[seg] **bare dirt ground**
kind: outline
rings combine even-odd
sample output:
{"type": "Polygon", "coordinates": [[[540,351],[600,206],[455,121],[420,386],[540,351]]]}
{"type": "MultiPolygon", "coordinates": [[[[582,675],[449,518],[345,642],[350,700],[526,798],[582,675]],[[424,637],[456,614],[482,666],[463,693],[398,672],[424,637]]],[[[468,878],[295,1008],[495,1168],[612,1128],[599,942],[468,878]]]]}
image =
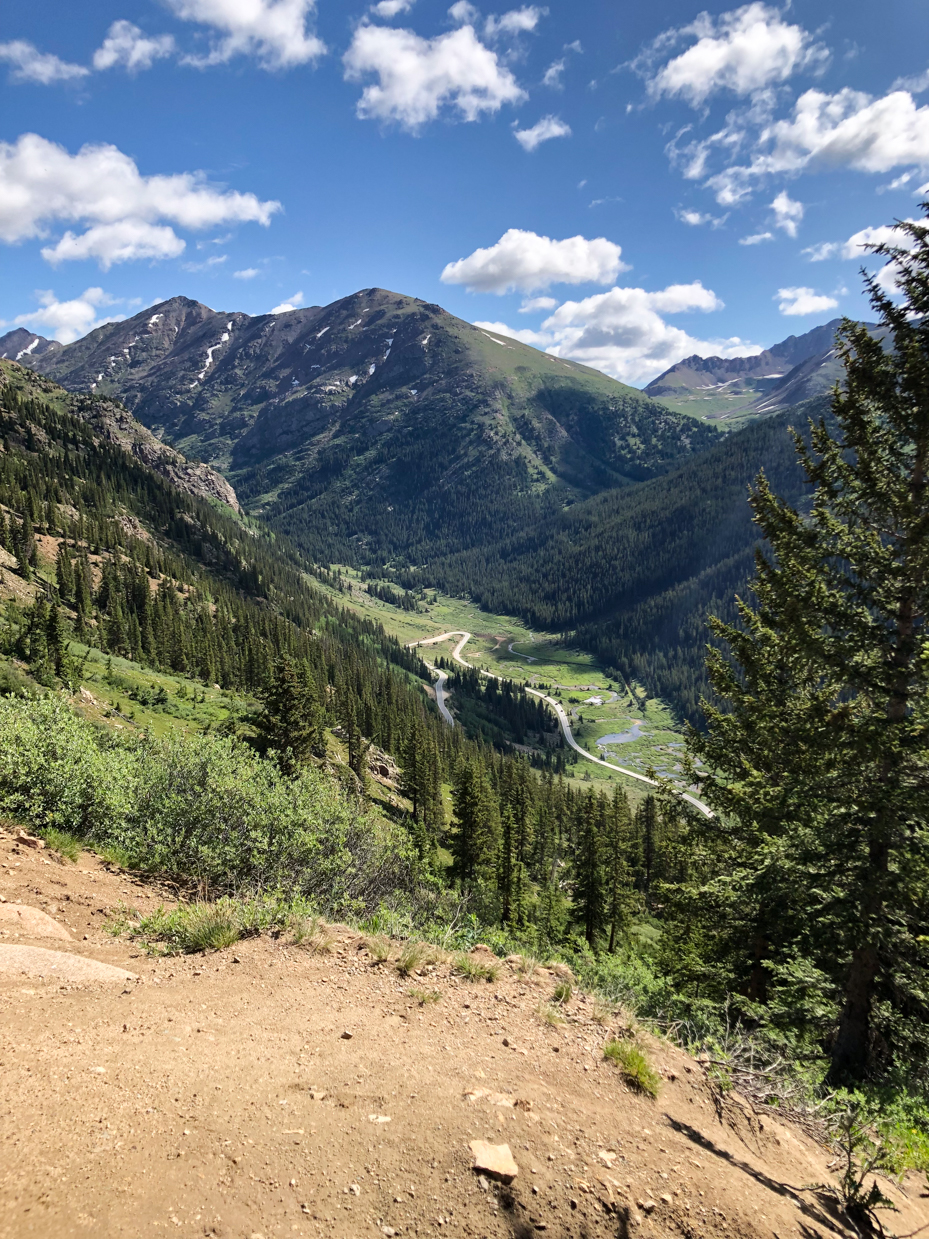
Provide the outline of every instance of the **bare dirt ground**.
{"type": "MultiPolygon", "coordinates": [[[[611,1030],[596,1021],[593,998],[572,998],[565,1026],[551,1027],[537,1013],[556,982],[544,969],[527,978],[505,965],[496,983],[468,982],[438,964],[423,976],[401,979],[391,964],[376,965],[353,930],[335,926],[330,954],[310,954],[281,940],[257,938],[209,955],[154,959],[104,930],[107,915],[121,904],[151,911],[164,895],[84,853],[77,865],[62,865],[6,836],[0,838],[0,900],[39,909],[70,930],[71,941],[38,936],[42,918],[0,917],[0,948],[37,946],[111,964],[138,979],[80,983],[8,972],[0,980],[0,1239],[141,1239],[166,1235],[261,1239],[295,1236],[418,1236],[699,1237],[815,1239],[847,1234],[825,1201],[807,1188],[830,1178],[827,1154],[802,1133],[754,1113],[736,1096],[717,1104],[699,1065],[671,1046],[651,1041],[651,1058],[665,1079],[657,1102],[629,1091],[601,1049],[611,1030]],[[476,1174],[470,1141],[509,1145],[519,1171],[509,1186],[476,1174]],[[420,1006],[413,988],[439,993],[439,1000],[420,1006]]],[[[929,1223],[929,1209],[916,1179],[890,1191],[903,1211],[888,1218],[897,1233],[913,1235],[929,1223]]]]}

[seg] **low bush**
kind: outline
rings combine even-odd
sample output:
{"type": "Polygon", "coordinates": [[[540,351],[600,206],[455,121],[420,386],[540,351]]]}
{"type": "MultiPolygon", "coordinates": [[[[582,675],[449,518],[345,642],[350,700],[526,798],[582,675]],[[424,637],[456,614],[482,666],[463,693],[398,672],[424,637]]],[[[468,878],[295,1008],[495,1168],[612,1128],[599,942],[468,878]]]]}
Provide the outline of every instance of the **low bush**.
{"type": "Polygon", "coordinates": [[[38,830],[67,832],[124,866],[167,875],[212,896],[287,890],[289,898],[302,898],[320,912],[357,917],[373,911],[386,900],[416,900],[423,880],[412,839],[402,825],[382,817],[354,796],[346,796],[322,772],[307,768],[291,779],[236,738],[213,735],[175,736],[162,740],[113,737],[72,713],[62,701],[50,698],[0,698],[0,811],[38,830]]]}

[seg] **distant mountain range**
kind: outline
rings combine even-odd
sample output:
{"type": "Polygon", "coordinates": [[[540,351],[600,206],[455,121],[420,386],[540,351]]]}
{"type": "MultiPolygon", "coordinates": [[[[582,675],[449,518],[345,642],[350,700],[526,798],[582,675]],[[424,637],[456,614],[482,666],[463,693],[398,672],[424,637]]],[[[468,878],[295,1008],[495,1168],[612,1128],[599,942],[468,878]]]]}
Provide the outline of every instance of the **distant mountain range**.
{"type": "Polygon", "coordinates": [[[556,358],[463,321],[435,305],[374,287],[331,304],[260,317],[220,312],[178,296],[122,322],[107,324],[65,348],[24,354],[20,361],[73,390],[118,397],[144,425],[188,456],[196,455],[224,473],[248,507],[288,533],[315,561],[419,562],[506,534],[569,502],[657,475],[715,440],[717,432],[584,365],[556,358]]]}
{"type": "MultiPolygon", "coordinates": [[[[729,358],[691,356],[672,366],[643,389],[647,394],[676,410],[729,428],[784,409],[828,392],[841,377],[841,367],[835,348],[836,332],[842,320],[835,319],[800,336],[792,336],[753,357],[729,358]]],[[[878,331],[876,324],[867,324],[872,331],[878,331]]]]}

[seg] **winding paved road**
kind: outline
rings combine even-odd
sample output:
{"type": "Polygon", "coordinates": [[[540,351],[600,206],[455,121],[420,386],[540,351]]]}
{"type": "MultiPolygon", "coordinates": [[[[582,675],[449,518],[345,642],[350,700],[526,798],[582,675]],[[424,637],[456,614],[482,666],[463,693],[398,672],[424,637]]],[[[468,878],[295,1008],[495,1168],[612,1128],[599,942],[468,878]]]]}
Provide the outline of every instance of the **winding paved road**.
{"type": "MultiPolygon", "coordinates": [[[[540,698],[554,709],[566,741],[575,751],[590,762],[618,772],[655,787],[659,786],[658,782],[639,773],[595,757],[582,747],[574,738],[566,712],[558,701],[540,691],[524,686],[527,692],[540,698]]],[[[461,637],[452,652],[452,658],[467,669],[475,669],[460,656],[472,633],[461,630],[453,630],[433,637],[407,643],[408,648],[436,644],[456,636],[461,637]]],[[[436,685],[437,702],[444,718],[454,726],[454,721],[445,704],[444,684],[447,679],[447,674],[433,667],[439,678],[436,685]]],[[[680,792],[682,798],[691,804],[708,818],[715,816],[709,808],[690,793],[680,792]]],[[[501,681],[505,678],[481,669],[481,674],[501,681]]]]}
{"type": "Polygon", "coordinates": [[[437,668],[432,669],[436,671],[437,677],[435,685],[436,699],[437,705],[440,712],[445,721],[451,726],[455,726],[455,720],[453,716],[445,703],[446,699],[445,684],[448,678],[447,673],[437,668]]]}

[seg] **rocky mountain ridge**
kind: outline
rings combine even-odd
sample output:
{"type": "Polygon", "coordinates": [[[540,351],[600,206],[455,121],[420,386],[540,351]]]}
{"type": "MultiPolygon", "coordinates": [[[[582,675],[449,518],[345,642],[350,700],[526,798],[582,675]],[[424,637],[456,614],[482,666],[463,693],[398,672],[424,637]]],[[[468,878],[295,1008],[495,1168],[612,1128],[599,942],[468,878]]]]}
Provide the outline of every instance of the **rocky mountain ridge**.
{"type": "Polygon", "coordinates": [[[374,287],[324,306],[255,317],[217,311],[179,296],[119,323],[107,324],[56,353],[29,362],[70,390],[117,397],[158,437],[224,471],[245,503],[291,535],[315,559],[422,561],[440,548],[470,545],[514,524],[534,520],[540,506],[562,503],[663,473],[672,462],[712,443],[716,434],[591,368],[554,357],[462,321],[434,304],[374,287]]]}
{"type": "Polygon", "coordinates": [[[841,377],[841,368],[835,348],[836,332],[842,321],[838,318],[798,336],[791,336],[754,356],[733,358],[691,356],[671,367],[646,386],[645,392],[675,409],[706,420],[735,425],[782,410],[827,392],[841,377]]]}
{"type": "Polygon", "coordinates": [[[20,327],[6,333],[0,336],[0,359],[20,362],[25,359],[38,357],[50,352],[59,351],[63,346],[56,340],[49,339],[20,327]]]}

